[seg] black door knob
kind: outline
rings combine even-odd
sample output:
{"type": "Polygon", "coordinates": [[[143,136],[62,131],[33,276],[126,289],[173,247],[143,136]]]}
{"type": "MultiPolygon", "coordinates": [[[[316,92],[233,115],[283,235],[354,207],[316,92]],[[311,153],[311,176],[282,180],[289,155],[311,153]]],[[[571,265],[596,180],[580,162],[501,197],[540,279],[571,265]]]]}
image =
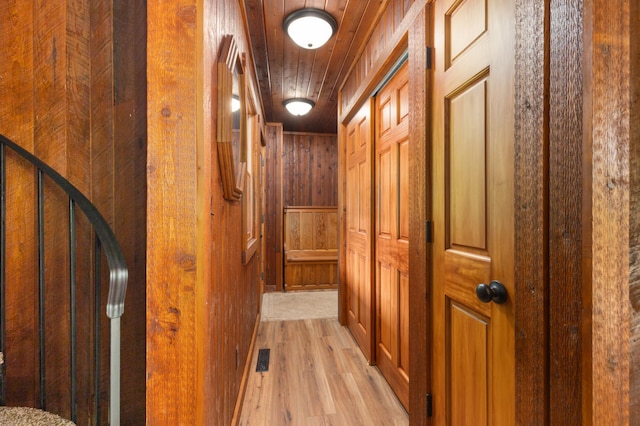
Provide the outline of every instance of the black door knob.
{"type": "Polygon", "coordinates": [[[487,285],[483,283],[479,284],[476,289],[476,294],[479,300],[485,303],[488,303],[492,301],[498,304],[502,304],[506,302],[507,298],[507,293],[506,289],[503,284],[498,281],[494,280],[487,285]]]}

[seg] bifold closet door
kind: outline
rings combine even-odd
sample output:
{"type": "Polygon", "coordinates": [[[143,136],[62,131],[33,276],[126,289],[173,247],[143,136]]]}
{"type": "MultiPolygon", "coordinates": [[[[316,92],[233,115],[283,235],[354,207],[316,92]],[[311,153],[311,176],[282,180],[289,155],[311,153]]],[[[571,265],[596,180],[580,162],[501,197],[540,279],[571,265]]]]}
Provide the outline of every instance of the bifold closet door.
{"type": "Polygon", "coordinates": [[[409,316],[409,167],[409,92],[408,67],[406,62],[382,89],[375,99],[375,238],[376,330],[376,363],[404,406],[408,409],[409,377],[409,335],[410,331],[409,316]]]}
{"type": "Polygon", "coordinates": [[[348,123],[346,131],[346,215],[346,282],[344,286],[347,309],[347,325],[369,363],[374,363],[372,309],[373,311],[372,252],[372,142],[371,119],[371,103],[367,101],[355,117],[348,123]]]}

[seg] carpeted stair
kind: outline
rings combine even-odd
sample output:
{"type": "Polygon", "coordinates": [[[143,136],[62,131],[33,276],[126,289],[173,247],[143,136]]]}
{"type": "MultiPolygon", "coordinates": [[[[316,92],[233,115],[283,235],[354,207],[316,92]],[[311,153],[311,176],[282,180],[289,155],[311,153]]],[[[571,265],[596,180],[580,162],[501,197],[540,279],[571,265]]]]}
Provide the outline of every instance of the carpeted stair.
{"type": "MultiPolygon", "coordinates": [[[[0,425],[13,426],[71,426],[76,424],[57,415],[34,408],[24,407],[12,407],[0,406],[0,425]]],[[[0,365],[4,364],[4,357],[2,352],[0,352],[0,365]]]]}
{"type": "Polygon", "coordinates": [[[38,409],[25,407],[0,407],[0,425],[15,426],[69,426],[76,424],[59,416],[38,409]]]}

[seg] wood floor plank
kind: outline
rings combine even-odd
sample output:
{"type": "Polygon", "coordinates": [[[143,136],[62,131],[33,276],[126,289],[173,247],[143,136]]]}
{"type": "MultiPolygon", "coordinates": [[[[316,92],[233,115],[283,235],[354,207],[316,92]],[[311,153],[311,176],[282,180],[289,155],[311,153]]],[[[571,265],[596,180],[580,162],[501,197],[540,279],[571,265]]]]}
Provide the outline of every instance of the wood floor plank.
{"type": "Polygon", "coordinates": [[[376,367],[369,366],[347,329],[343,327],[334,319],[316,319],[310,320],[260,322],[252,364],[257,363],[257,351],[261,348],[271,348],[269,370],[265,372],[251,372],[239,424],[245,426],[276,425],[408,425],[408,415],[376,367]]]}

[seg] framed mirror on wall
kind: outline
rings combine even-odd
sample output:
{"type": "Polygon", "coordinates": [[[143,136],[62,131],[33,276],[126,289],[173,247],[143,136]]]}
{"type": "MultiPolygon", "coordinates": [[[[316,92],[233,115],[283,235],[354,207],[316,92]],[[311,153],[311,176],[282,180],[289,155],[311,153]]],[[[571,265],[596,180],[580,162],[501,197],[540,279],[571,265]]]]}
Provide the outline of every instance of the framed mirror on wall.
{"type": "Polygon", "coordinates": [[[226,35],[222,39],[217,65],[217,122],[216,143],[224,198],[230,201],[238,201],[242,198],[245,178],[247,169],[246,156],[246,94],[244,65],[233,35],[226,35]]]}
{"type": "Polygon", "coordinates": [[[257,250],[259,238],[259,222],[260,212],[258,195],[260,190],[259,167],[261,124],[254,97],[249,92],[247,98],[246,137],[246,163],[245,190],[242,202],[243,206],[243,242],[242,246],[243,254],[243,261],[246,265],[257,250]]]}

